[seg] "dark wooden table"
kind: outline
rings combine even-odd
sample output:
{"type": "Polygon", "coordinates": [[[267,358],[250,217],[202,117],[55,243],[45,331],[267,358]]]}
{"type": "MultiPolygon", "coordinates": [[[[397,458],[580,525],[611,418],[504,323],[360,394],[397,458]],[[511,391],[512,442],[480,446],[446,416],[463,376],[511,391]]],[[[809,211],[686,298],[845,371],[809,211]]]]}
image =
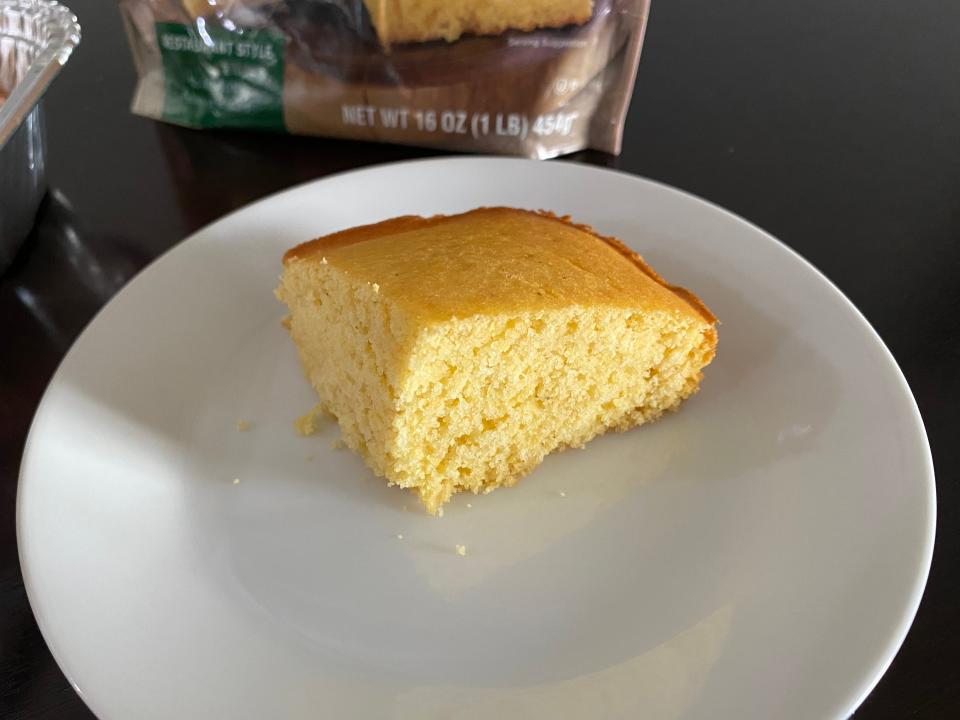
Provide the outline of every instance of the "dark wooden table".
{"type": "MultiPolygon", "coordinates": [[[[960,374],[960,3],[943,0],[808,0],[800,2],[658,0],[654,6],[621,158],[583,152],[569,161],[605,164],[667,182],[726,206],[775,234],[822,269],[860,308],[892,349],[915,393],[929,433],[938,479],[939,526],[931,576],[915,625],[888,673],[857,714],[857,718],[960,718],[960,374]]],[[[47,96],[51,189],[32,236],[0,283],[0,718],[92,718],[57,667],[37,628],[25,595],[16,552],[14,511],[19,463],[29,424],[45,386],[68,347],[92,316],[131,276],[184,236],[233,209],[290,185],[348,168],[431,154],[416,149],[246,133],[188,131],[132,116],[127,109],[135,76],[115,5],[104,0],[67,0],[83,23],[84,41],[47,96]]]]}

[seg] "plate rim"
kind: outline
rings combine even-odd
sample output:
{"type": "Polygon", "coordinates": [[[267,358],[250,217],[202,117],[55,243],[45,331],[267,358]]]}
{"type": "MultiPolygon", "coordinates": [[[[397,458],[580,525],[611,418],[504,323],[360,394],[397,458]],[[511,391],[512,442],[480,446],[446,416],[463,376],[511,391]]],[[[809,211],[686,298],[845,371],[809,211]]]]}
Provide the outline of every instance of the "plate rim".
{"type": "Polygon", "coordinates": [[[877,686],[899,652],[914,622],[928,582],[936,539],[937,517],[936,478],[929,438],[918,404],[900,365],[883,339],[863,313],[837,285],[813,263],[777,237],[740,215],[698,195],[666,183],[624,170],[571,161],[548,161],[490,155],[456,155],[418,158],[371,164],[319,176],[268,194],[230,211],[195,230],[163,251],[138,271],[111,297],[100,307],[77,334],[48,381],[30,423],[19,466],[15,504],[17,555],[25,591],[31,610],[47,648],[70,685],[89,709],[99,718],[107,717],[94,707],[91,697],[80,688],[73,668],[68,668],[39,605],[39,597],[32,581],[33,572],[26,558],[25,543],[28,532],[25,528],[23,504],[27,481],[26,473],[27,459],[37,441],[39,421],[46,412],[51,390],[59,381],[78,344],[108,308],[128,292],[131,286],[157,265],[218,224],[261,205],[271,203],[315,185],[360,173],[377,173],[389,167],[462,164],[555,164],[576,172],[618,175],[624,181],[654,187],[702,205],[760,235],[811,271],[847,307],[869,332],[869,337],[879,346],[886,361],[892,367],[899,389],[906,395],[912,416],[912,426],[924,455],[924,466],[918,478],[926,493],[926,523],[920,564],[917,568],[908,599],[882,653],[878,655],[860,683],[847,691],[848,700],[836,708],[835,718],[847,718],[855,712],[877,686]]]}

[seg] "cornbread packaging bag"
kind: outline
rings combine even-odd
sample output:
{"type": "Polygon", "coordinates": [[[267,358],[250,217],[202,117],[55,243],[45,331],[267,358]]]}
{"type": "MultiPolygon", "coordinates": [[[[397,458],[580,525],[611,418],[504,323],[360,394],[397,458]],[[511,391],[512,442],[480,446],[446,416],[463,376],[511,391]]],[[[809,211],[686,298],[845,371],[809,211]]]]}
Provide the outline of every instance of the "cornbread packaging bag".
{"type": "Polygon", "coordinates": [[[646,24],[649,0],[119,0],[139,77],[132,108],[138,114],[196,128],[247,128],[427,146],[456,150],[546,158],[587,148],[618,154],[646,24]]]}

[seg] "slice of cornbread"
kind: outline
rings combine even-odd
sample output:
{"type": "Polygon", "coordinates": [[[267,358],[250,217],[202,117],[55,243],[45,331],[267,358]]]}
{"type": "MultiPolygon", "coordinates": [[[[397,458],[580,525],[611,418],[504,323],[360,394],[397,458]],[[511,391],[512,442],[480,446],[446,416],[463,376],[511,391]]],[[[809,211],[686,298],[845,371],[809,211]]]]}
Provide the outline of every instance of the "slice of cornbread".
{"type": "Polygon", "coordinates": [[[623,430],[658,417],[698,389],[702,368],[713,359],[717,341],[714,316],[692,293],[666,284],[640,257],[618,242],[551,214],[506,208],[482,208],[458,215],[429,217],[406,216],[325,236],[287,251],[277,296],[289,307],[288,326],[309,380],[321,398],[321,407],[337,417],[345,443],[361,454],[370,467],[393,484],[414,489],[429,512],[434,513],[458,490],[482,491],[513,484],[555,449],[581,445],[609,429],[623,430]]]}
{"type": "Polygon", "coordinates": [[[363,0],[381,42],[388,47],[391,43],[418,42],[442,38],[450,43],[464,34],[495,35],[510,29],[529,31],[539,28],[558,27],[586,22],[592,14],[592,0],[363,0]]]}

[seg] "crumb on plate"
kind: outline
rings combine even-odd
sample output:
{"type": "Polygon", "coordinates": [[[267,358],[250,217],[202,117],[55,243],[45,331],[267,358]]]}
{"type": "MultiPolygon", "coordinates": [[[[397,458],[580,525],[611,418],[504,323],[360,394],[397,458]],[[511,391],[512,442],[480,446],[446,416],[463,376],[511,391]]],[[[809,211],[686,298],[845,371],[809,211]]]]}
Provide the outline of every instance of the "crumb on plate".
{"type": "Polygon", "coordinates": [[[305,437],[316,433],[319,429],[319,420],[324,414],[322,407],[318,404],[308,412],[294,421],[294,428],[298,434],[305,437]]]}

